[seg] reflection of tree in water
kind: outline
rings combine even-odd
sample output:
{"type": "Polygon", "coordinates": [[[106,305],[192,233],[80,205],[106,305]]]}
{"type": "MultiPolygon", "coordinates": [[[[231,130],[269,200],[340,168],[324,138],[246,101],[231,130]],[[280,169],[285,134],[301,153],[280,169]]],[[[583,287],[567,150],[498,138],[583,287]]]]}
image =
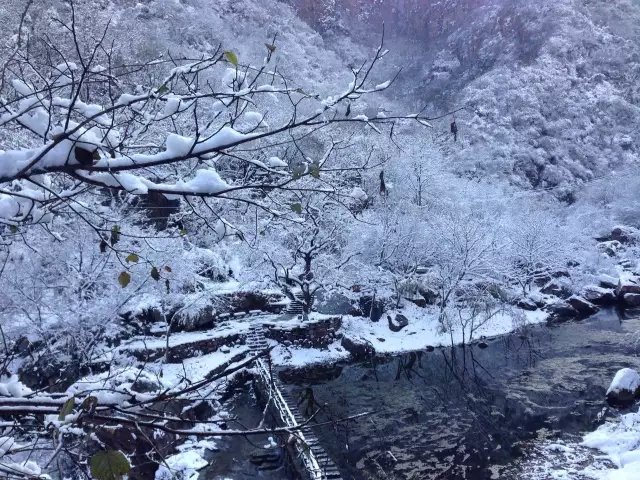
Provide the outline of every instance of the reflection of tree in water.
{"type": "Polygon", "coordinates": [[[484,350],[469,346],[440,349],[430,353],[414,352],[390,359],[375,358],[364,364],[345,368],[340,379],[314,387],[315,402],[324,408],[317,421],[341,418],[359,411],[374,410],[373,416],[354,422],[335,424],[321,432],[322,442],[330,448],[331,454],[342,465],[348,465],[349,473],[355,478],[455,478],[485,469],[491,462],[509,458],[518,452],[518,440],[522,435],[521,423],[524,410],[515,399],[508,399],[504,388],[510,374],[534,366],[539,355],[538,343],[527,337],[514,335],[493,342],[484,350]]]}

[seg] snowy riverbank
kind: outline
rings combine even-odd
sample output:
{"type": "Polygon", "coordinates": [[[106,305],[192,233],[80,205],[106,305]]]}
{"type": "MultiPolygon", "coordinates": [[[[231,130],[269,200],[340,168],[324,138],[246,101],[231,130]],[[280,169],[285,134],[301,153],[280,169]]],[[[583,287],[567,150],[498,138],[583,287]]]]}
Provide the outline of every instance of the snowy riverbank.
{"type": "MultiPolygon", "coordinates": [[[[463,340],[486,338],[507,334],[520,328],[544,322],[549,315],[541,310],[531,311],[517,310],[515,317],[512,311],[506,311],[495,315],[479,327],[456,325],[449,331],[443,333],[438,321],[437,312],[420,308],[410,304],[401,311],[409,320],[408,326],[397,332],[390,331],[387,320],[372,323],[369,318],[363,317],[343,316],[339,334],[357,344],[371,346],[379,355],[391,355],[463,343],[463,340]]],[[[347,360],[350,356],[349,352],[344,348],[342,340],[336,340],[325,349],[309,348],[282,345],[276,342],[270,342],[273,347],[272,356],[275,364],[290,367],[301,367],[316,364],[347,360]]]]}

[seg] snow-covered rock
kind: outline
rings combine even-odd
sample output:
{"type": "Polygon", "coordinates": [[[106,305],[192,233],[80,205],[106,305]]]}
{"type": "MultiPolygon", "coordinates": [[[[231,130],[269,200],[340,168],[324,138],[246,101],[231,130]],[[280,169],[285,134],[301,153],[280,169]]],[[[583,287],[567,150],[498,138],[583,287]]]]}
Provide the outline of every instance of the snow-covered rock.
{"type": "Polygon", "coordinates": [[[604,274],[603,274],[599,276],[599,281],[600,287],[605,288],[614,289],[618,286],[619,280],[620,279],[604,274]]]}
{"type": "Polygon", "coordinates": [[[628,368],[623,368],[617,372],[606,394],[609,405],[625,408],[630,407],[636,398],[640,398],[640,375],[636,370],[628,368]]]}
{"type": "Polygon", "coordinates": [[[341,346],[351,354],[354,358],[358,358],[367,357],[375,355],[375,350],[372,344],[366,340],[361,338],[351,338],[347,336],[343,336],[341,342],[341,346]]]}
{"type": "Polygon", "coordinates": [[[546,321],[551,324],[563,323],[578,317],[579,315],[578,311],[574,307],[564,301],[559,303],[553,304],[548,307],[548,311],[550,312],[550,316],[546,321]]]}
{"type": "Polygon", "coordinates": [[[631,276],[627,276],[626,278],[621,278],[615,290],[616,294],[619,298],[623,298],[624,295],[629,293],[640,294],[640,280],[636,277],[631,276]]]}
{"type": "Polygon", "coordinates": [[[571,296],[571,284],[567,279],[563,278],[559,278],[551,281],[544,286],[540,291],[542,294],[549,295],[553,295],[559,298],[566,299],[571,296]]]}
{"type": "Polygon", "coordinates": [[[592,448],[597,449],[604,453],[607,457],[617,468],[598,478],[612,480],[637,480],[640,476],[640,449],[638,442],[640,435],[640,412],[624,414],[618,422],[608,422],[601,426],[595,431],[586,435],[583,440],[583,445],[592,448]]]}
{"type": "Polygon", "coordinates": [[[595,305],[603,306],[606,305],[613,305],[616,301],[616,297],[613,289],[609,288],[605,288],[594,285],[588,285],[583,289],[582,296],[584,298],[595,305]]]}
{"type": "Polygon", "coordinates": [[[581,317],[586,317],[594,314],[598,312],[599,308],[581,296],[573,295],[566,301],[578,312],[581,317]]]}
{"type": "Polygon", "coordinates": [[[625,293],[622,298],[624,306],[634,308],[640,307],[640,293],[625,293]]]}
{"type": "Polygon", "coordinates": [[[617,240],[609,241],[602,242],[597,245],[598,250],[602,253],[606,254],[607,256],[612,257],[616,256],[620,251],[624,249],[623,245],[617,240]]]}
{"type": "Polygon", "coordinates": [[[616,226],[612,231],[610,237],[611,241],[616,241],[623,244],[635,243],[638,238],[640,238],[640,234],[637,229],[627,226],[616,226]]]}
{"type": "Polygon", "coordinates": [[[521,298],[517,303],[517,307],[528,311],[534,311],[538,309],[538,307],[534,301],[532,299],[528,298],[521,298]]]}

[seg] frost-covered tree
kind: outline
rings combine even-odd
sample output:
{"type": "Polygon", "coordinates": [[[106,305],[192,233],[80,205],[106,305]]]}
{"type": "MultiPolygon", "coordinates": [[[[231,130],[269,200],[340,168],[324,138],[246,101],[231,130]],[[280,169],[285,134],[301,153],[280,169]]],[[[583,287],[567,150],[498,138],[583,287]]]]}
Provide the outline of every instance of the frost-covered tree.
{"type": "MultiPolygon", "coordinates": [[[[43,344],[50,360],[77,364],[76,378],[113,359],[114,364],[74,391],[73,400],[45,391],[31,392],[16,379],[11,347],[4,348],[5,366],[1,384],[8,393],[0,398],[0,410],[18,419],[36,412],[51,416],[52,430],[38,424],[21,434],[21,441],[31,441],[50,456],[25,463],[19,452],[7,451],[2,464],[21,477],[45,474],[62,457],[84,466],[90,453],[78,447],[98,430],[124,424],[150,435],[203,436],[235,434],[216,427],[176,429],[169,425],[179,420],[166,413],[145,414],[147,406],[174,400],[188,402],[216,397],[217,381],[229,372],[197,380],[181,377],[169,388],[140,397],[132,385],[140,376],[160,382],[162,374],[143,366],[120,365],[109,348],[120,340],[116,320],[127,304],[138,302],[138,308],[154,307],[165,317],[171,305],[184,310],[206,296],[206,276],[242,274],[223,271],[232,260],[229,250],[255,247],[263,231],[276,239],[289,238],[294,260],[302,260],[300,286],[309,306],[315,287],[310,272],[330,269],[318,259],[329,252],[337,220],[324,221],[315,204],[332,205],[348,213],[355,185],[345,177],[367,169],[367,164],[345,154],[351,126],[393,136],[392,127],[403,122],[425,126],[422,115],[394,116],[354,114],[363,98],[386,90],[392,82],[375,82],[371,72],[387,53],[381,44],[368,62],[349,67],[343,84],[326,87],[331,93],[297,85],[277,68],[278,37],[261,46],[263,62],[253,63],[225,46],[205,48],[198,54],[166,55],[138,61],[123,56],[110,27],[87,26],[72,1],[67,16],[52,15],[42,33],[22,25],[13,39],[0,79],[0,221],[2,294],[0,308],[3,324],[16,340],[30,326],[25,345],[43,344]],[[159,225],[149,221],[147,211],[168,209],[159,225]],[[211,246],[224,243],[218,256],[211,258],[211,246]],[[296,243],[295,228],[302,228],[301,242],[296,243]]],[[[127,468],[127,461],[104,445],[98,460],[127,468]]],[[[150,441],[148,454],[158,456],[150,441]]],[[[28,24],[28,8],[20,17],[28,24]]],[[[241,433],[264,432],[261,427],[241,433]]]]}

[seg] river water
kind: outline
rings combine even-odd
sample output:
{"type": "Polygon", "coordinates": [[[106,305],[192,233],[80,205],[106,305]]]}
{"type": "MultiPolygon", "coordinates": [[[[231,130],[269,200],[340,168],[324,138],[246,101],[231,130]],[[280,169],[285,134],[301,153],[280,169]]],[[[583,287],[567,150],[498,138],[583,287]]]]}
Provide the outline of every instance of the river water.
{"type": "MultiPolygon", "coordinates": [[[[365,411],[373,413],[357,421],[332,423],[315,429],[321,444],[338,465],[345,479],[413,479],[525,479],[537,441],[579,437],[581,433],[592,431],[610,415],[606,409],[605,392],[615,372],[622,367],[640,368],[638,337],[640,319],[621,319],[614,311],[605,311],[585,321],[551,327],[537,326],[526,331],[486,341],[486,345],[437,349],[352,364],[281,372],[281,377],[295,395],[308,387],[312,387],[315,403],[323,408],[315,418],[319,422],[335,421],[365,411]]],[[[227,478],[237,480],[255,478],[284,479],[284,471],[256,470],[246,460],[250,447],[233,444],[214,455],[220,460],[233,455],[235,464],[229,472],[220,463],[214,475],[205,474],[200,478],[227,478]]],[[[236,410],[250,416],[260,411],[245,395],[234,400],[236,410]]]]}
{"type": "Polygon", "coordinates": [[[604,312],[585,321],[552,327],[540,326],[523,334],[514,334],[488,341],[485,349],[476,346],[449,348],[344,366],[341,371],[330,371],[331,380],[309,382],[309,374],[283,375],[296,389],[312,385],[315,402],[324,406],[325,412],[317,417],[321,421],[344,418],[365,411],[375,412],[370,416],[357,422],[341,423],[318,429],[320,441],[348,479],[457,479],[526,478],[519,466],[528,453],[528,445],[538,438],[559,438],[593,430],[601,423],[606,389],[617,370],[623,367],[640,368],[635,332],[640,332],[640,320],[623,320],[613,312],[604,312]]]}

